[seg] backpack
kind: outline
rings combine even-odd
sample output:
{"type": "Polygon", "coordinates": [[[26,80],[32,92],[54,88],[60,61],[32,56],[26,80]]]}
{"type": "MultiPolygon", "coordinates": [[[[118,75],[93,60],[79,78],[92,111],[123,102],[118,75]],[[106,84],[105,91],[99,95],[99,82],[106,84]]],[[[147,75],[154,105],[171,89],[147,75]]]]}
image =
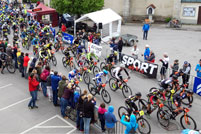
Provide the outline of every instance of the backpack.
{"type": "Polygon", "coordinates": [[[45,72],[42,72],[40,76],[40,79],[44,81],[48,80],[47,79],[47,77],[45,73],[45,72]]]}

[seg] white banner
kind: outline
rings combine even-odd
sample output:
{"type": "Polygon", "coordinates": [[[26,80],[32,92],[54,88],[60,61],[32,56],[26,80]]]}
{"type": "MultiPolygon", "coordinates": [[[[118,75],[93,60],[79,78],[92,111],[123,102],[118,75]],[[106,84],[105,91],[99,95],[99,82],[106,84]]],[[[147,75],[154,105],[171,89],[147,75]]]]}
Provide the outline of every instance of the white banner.
{"type": "Polygon", "coordinates": [[[97,45],[90,42],[88,42],[88,52],[89,52],[93,51],[96,56],[100,57],[101,55],[102,50],[102,46],[97,45]]]}

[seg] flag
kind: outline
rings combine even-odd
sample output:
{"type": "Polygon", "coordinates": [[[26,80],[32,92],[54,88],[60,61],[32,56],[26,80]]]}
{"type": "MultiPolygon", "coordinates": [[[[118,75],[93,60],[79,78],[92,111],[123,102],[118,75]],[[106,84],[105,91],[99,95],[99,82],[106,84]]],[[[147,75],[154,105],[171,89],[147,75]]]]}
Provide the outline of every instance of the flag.
{"type": "Polygon", "coordinates": [[[64,41],[69,42],[71,43],[69,44],[72,44],[74,39],[73,35],[68,34],[63,32],[62,35],[63,33],[63,37],[64,41]]]}

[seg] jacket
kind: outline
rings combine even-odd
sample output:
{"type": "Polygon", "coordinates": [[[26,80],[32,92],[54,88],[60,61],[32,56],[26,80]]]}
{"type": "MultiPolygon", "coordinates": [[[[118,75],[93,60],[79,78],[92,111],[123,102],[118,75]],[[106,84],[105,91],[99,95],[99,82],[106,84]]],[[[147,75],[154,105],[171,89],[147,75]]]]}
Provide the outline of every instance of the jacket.
{"type": "Polygon", "coordinates": [[[104,108],[99,107],[98,109],[98,113],[103,114],[108,111],[104,108]]]}
{"type": "Polygon", "coordinates": [[[115,123],[117,122],[115,115],[113,114],[114,108],[113,106],[109,106],[108,109],[108,113],[107,111],[104,115],[105,123],[107,128],[114,128],[115,127],[115,123]]]}
{"type": "Polygon", "coordinates": [[[60,97],[61,98],[64,92],[64,90],[67,85],[66,80],[61,80],[59,83],[58,93],[58,97],[60,97]]]}
{"type": "Polygon", "coordinates": [[[72,89],[65,88],[64,91],[63,95],[62,93],[62,98],[67,99],[65,100],[69,100],[72,96],[73,98],[73,94],[74,90],[72,89]]]}
{"type": "Polygon", "coordinates": [[[200,77],[201,79],[201,65],[199,64],[198,63],[195,69],[195,70],[197,73],[197,77],[200,77]]]}
{"type": "Polygon", "coordinates": [[[119,52],[122,52],[123,45],[123,41],[121,40],[119,40],[118,44],[118,48],[119,52]]]}
{"type": "Polygon", "coordinates": [[[39,85],[39,83],[34,77],[32,80],[30,76],[28,80],[29,80],[29,91],[32,92],[30,91],[35,91],[36,90],[38,85],[39,85]]]}
{"type": "Polygon", "coordinates": [[[57,75],[52,75],[51,78],[51,82],[52,90],[55,90],[53,91],[57,90],[58,84],[61,79],[61,77],[57,75]]]}
{"type": "Polygon", "coordinates": [[[149,63],[154,63],[155,61],[155,54],[153,52],[147,59],[148,62],[149,60],[149,63]]]}
{"type": "Polygon", "coordinates": [[[26,57],[25,55],[24,60],[23,66],[26,67],[28,66],[28,63],[30,59],[27,55],[26,57]]]}
{"type": "Polygon", "coordinates": [[[138,127],[138,123],[136,121],[136,116],[132,114],[130,117],[130,122],[125,121],[124,118],[125,120],[125,115],[123,115],[120,122],[124,125],[126,126],[126,128],[124,132],[124,134],[129,134],[132,129],[134,129],[135,132],[138,127]]]}
{"type": "Polygon", "coordinates": [[[77,110],[82,111],[83,111],[83,107],[84,99],[83,98],[84,94],[81,94],[79,97],[78,101],[77,110]]]}
{"type": "Polygon", "coordinates": [[[150,54],[150,49],[148,48],[146,48],[144,54],[144,60],[147,60],[147,56],[148,58],[150,54]]]}
{"type": "Polygon", "coordinates": [[[92,101],[91,99],[89,102],[87,98],[85,98],[83,105],[83,110],[84,116],[82,117],[91,118],[94,116],[94,107],[95,107],[93,102],[92,101]]]}
{"type": "Polygon", "coordinates": [[[148,31],[150,27],[149,24],[144,24],[143,27],[143,31],[148,31]]]}
{"type": "Polygon", "coordinates": [[[52,77],[51,73],[47,78],[46,80],[47,82],[47,86],[51,86],[51,75],[52,77]]]}

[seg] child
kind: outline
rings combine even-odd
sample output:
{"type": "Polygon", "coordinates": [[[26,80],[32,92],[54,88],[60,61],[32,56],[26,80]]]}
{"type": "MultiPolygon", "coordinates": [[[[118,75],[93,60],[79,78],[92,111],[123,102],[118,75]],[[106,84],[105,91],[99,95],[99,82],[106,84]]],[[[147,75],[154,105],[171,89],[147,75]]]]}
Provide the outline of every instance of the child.
{"type": "Polygon", "coordinates": [[[105,132],[105,124],[104,113],[108,111],[105,109],[105,103],[100,104],[100,107],[98,109],[98,116],[101,123],[102,132],[105,132]]]}

